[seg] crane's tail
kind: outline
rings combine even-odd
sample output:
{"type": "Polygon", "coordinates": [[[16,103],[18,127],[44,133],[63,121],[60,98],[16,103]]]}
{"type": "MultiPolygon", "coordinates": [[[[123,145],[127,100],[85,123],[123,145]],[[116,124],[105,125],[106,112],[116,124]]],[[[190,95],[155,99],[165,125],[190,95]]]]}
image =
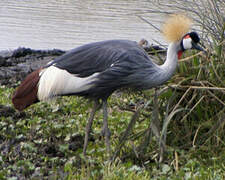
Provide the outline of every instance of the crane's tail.
{"type": "Polygon", "coordinates": [[[91,83],[96,80],[96,78],[99,73],[96,73],[88,77],[82,78],[70,73],[65,70],[58,68],[54,66],[48,66],[50,67],[41,68],[29,74],[17,89],[13,95],[12,101],[16,109],[20,111],[24,110],[27,107],[37,102],[41,101],[45,101],[50,99],[56,96],[60,96],[79,93],[87,90],[93,86],[91,83]]]}
{"type": "Polygon", "coordinates": [[[39,102],[37,95],[38,89],[38,85],[40,77],[40,71],[43,69],[41,68],[40,68],[28,75],[25,79],[16,90],[13,95],[12,99],[12,103],[13,103],[15,108],[20,111],[24,110],[27,107],[35,103],[39,102]]]}

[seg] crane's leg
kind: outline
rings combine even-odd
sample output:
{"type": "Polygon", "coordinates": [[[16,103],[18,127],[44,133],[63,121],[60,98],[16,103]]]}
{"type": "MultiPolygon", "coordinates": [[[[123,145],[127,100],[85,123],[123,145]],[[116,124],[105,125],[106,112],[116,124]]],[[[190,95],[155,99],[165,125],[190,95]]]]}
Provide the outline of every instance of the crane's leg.
{"type": "Polygon", "coordinates": [[[86,151],[88,143],[88,140],[89,136],[93,121],[96,111],[98,110],[101,104],[100,104],[98,100],[96,100],[95,99],[94,104],[92,111],[88,120],[88,122],[86,126],[85,137],[84,141],[83,152],[84,156],[86,155],[86,151]]]}
{"type": "Polygon", "coordinates": [[[105,138],[105,142],[108,154],[110,155],[110,150],[111,152],[110,145],[110,131],[108,127],[108,117],[107,104],[107,100],[103,100],[103,131],[105,138]]]}

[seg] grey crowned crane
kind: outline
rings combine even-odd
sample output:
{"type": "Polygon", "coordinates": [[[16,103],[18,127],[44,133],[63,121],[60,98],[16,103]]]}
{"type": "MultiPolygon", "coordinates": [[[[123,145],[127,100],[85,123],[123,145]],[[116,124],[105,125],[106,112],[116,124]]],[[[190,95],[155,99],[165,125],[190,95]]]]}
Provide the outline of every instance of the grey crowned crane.
{"type": "Polygon", "coordinates": [[[167,52],[166,60],[164,64],[158,65],[151,61],[147,53],[135,42],[127,40],[111,40],[92,43],[76,48],[70,51],[50,62],[45,66],[29,74],[16,90],[13,96],[12,101],[16,109],[21,111],[31,105],[40,101],[44,101],[56,96],[67,96],[74,95],[83,96],[87,98],[93,99],[95,103],[87,123],[83,151],[85,155],[88,139],[95,113],[98,109],[100,100],[102,101],[103,113],[103,132],[105,136],[105,140],[107,151],[110,152],[110,132],[108,126],[107,115],[107,98],[116,90],[122,88],[130,88],[136,90],[143,90],[152,88],[160,85],[169,80],[175,71],[179,59],[184,51],[193,48],[199,50],[203,50],[198,44],[200,40],[196,32],[188,32],[191,24],[190,19],[182,15],[172,15],[165,24],[163,28],[163,34],[170,43],[167,52]]]}

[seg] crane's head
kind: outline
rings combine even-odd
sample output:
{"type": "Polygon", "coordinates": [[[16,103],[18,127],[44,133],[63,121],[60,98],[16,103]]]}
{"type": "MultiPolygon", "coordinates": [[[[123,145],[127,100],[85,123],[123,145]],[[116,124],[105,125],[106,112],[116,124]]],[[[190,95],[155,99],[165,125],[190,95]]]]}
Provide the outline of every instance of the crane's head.
{"type": "Polygon", "coordinates": [[[192,22],[189,18],[183,15],[177,14],[173,14],[175,15],[171,15],[170,17],[165,23],[162,31],[166,39],[170,42],[176,42],[179,44],[178,51],[178,58],[180,58],[182,54],[185,50],[192,49],[203,50],[198,44],[200,40],[200,39],[197,33],[196,32],[192,32],[188,33],[190,29],[192,22]]]}
{"type": "Polygon", "coordinates": [[[180,59],[181,56],[184,51],[190,49],[195,49],[200,51],[204,51],[198,44],[200,40],[200,39],[197,33],[195,32],[192,32],[188,33],[185,35],[184,36],[180,42],[180,50],[178,52],[178,58],[180,59]]]}

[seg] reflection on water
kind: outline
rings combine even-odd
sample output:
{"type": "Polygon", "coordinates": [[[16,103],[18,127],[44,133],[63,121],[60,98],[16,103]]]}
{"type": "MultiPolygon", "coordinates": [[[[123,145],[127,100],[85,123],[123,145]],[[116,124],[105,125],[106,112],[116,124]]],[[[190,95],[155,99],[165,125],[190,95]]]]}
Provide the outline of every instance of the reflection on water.
{"type": "Polygon", "coordinates": [[[99,0],[97,1],[79,0],[11,0],[0,0],[0,50],[13,49],[22,46],[37,49],[50,49],[54,48],[69,49],[85,43],[109,39],[122,39],[139,40],[143,37],[151,41],[151,39],[155,39],[159,40],[161,38],[158,32],[146,23],[141,20],[137,15],[148,16],[147,19],[156,19],[155,15],[144,14],[148,9],[150,5],[148,0],[138,1],[140,0],[99,0]]]}

